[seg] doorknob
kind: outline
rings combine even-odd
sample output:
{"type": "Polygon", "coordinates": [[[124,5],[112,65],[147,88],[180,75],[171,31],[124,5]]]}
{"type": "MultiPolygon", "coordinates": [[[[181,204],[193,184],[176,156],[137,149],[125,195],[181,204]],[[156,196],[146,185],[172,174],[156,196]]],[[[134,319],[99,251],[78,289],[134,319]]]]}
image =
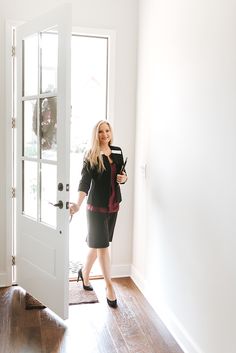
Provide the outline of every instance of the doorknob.
{"type": "Polygon", "coordinates": [[[63,183],[58,183],[58,191],[63,191],[63,183]]]}
{"type": "Polygon", "coordinates": [[[61,209],[63,208],[63,203],[60,199],[58,202],[59,203],[53,204],[53,206],[58,207],[61,209]]]}

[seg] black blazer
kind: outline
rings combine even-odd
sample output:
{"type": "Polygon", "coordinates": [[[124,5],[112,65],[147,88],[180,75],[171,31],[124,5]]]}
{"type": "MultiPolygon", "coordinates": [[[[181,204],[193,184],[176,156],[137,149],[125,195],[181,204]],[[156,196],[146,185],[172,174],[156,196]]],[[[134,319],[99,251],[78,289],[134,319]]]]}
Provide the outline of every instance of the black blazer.
{"type": "MultiPolygon", "coordinates": [[[[82,176],[79,184],[78,191],[82,191],[88,194],[88,198],[87,203],[97,207],[108,207],[109,199],[111,191],[111,167],[107,156],[102,155],[105,168],[104,172],[99,172],[96,167],[92,169],[87,159],[84,160],[81,176],[82,176]]],[[[121,148],[116,146],[110,146],[111,150],[111,158],[116,165],[117,173],[118,175],[124,162],[123,158],[123,154],[121,148]]],[[[117,202],[121,202],[122,198],[119,184],[117,182],[115,186],[116,200],[117,202]]]]}

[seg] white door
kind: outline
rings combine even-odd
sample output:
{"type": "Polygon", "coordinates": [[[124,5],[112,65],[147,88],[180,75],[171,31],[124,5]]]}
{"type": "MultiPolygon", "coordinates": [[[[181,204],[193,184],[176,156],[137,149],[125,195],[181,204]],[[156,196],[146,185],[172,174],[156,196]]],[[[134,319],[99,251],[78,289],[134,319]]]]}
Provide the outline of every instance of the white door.
{"type": "Polygon", "coordinates": [[[69,254],[69,214],[68,209],[69,193],[70,147],[69,140],[71,103],[70,98],[70,57],[71,35],[71,9],[69,4],[59,8],[17,28],[16,56],[17,60],[17,169],[16,192],[17,203],[16,222],[16,275],[17,283],[29,293],[64,319],[68,317],[68,290],[69,254]]]}

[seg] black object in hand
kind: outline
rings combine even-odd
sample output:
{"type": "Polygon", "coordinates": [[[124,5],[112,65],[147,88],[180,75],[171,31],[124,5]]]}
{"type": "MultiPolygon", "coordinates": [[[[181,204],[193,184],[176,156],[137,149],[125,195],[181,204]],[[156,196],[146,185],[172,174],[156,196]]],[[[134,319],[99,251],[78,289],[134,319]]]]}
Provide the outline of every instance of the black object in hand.
{"type": "Polygon", "coordinates": [[[127,161],[128,157],[127,159],[127,156],[121,168],[120,173],[122,173],[125,169],[125,168],[127,161]]]}

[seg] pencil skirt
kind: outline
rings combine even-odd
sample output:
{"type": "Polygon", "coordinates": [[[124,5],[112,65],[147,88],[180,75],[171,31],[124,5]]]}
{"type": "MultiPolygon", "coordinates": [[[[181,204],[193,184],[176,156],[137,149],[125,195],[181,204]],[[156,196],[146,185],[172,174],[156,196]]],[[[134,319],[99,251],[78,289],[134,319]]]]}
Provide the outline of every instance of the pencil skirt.
{"type": "Polygon", "coordinates": [[[112,242],[114,230],[116,222],[118,212],[110,213],[104,213],[93,211],[87,210],[87,224],[88,226],[87,243],[90,248],[104,248],[108,247],[110,242],[112,242]]]}

